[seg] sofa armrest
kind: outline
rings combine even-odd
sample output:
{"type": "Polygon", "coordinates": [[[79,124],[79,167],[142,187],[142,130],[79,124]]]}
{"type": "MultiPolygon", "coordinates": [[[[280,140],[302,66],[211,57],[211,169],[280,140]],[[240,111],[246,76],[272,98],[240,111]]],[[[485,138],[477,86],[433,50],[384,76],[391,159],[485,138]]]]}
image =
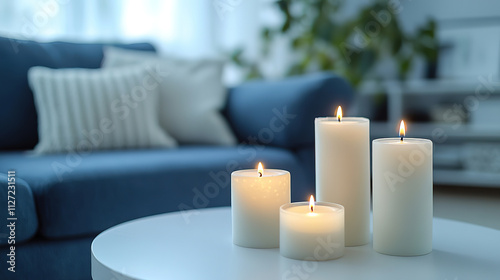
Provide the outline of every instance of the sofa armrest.
{"type": "Polygon", "coordinates": [[[348,108],[353,98],[353,91],[349,84],[341,77],[328,73],[318,73],[288,78],[277,81],[254,81],[245,83],[230,89],[226,111],[228,119],[239,141],[252,144],[260,144],[276,146],[291,149],[314,145],[314,117],[333,115],[335,108],[339,105],[348,108]]]}
{"type": "Polygon", "coordinates": [[[18,244],[23,241],[28,240],[36,234],[38,227],[38,220],[33,195],[30,187],[25,181],[17,177],[10,177],[11,182],[14,182],[14,188],[9,188],[9,177],[5,174],[0,174],[0,206],[4,209],[0,209],[0,220],[2,223],[0,229],[0,246],[9,246],[18,244]],[[15,201],[14,216],[9,216],[8,205],[8,201],[15,201]],[[7,220],[7,218],[15,218],[15,220],[7,220]],[[14,238],[8,238],[13,235],[14,233],[14,238]],[[15,239],[15,244],[11,241],[15,239]],[[13,226],[8,226],[12,223],[13,226]],[[9,192],[9,190],[13,191],[15,192],[9,192]]]}

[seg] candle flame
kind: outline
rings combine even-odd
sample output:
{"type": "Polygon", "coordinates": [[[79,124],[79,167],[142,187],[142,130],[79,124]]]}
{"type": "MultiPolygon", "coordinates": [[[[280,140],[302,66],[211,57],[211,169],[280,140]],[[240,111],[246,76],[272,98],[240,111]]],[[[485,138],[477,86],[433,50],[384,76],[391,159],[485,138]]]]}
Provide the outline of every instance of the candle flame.
{"type": "Polygon", "coordinates": [[[340,123],[342,119],[342,111],[341,106],[338,106],[337,111],[337,118],[340,123]]]}
{"type": "Polygon", "coordinates": [[[402,120],[400,124],[399,136],[401,137],[401,141],[403,141],[403,139],[405,136],[405,124],[403,120],[402,120]]]}
{"type": "Polygon", "coordinates": [[[313,195],[311,195],[310,198],[309,202],[309,206],[312,214],[313,211],[314,213],[315,201],[313,195]]]}
{"type": "Polygon", "coordinates": [[[259,177],[263,177],[263,166],[261,162],[259,162],[258,167],[258,169],[259,177]]]}

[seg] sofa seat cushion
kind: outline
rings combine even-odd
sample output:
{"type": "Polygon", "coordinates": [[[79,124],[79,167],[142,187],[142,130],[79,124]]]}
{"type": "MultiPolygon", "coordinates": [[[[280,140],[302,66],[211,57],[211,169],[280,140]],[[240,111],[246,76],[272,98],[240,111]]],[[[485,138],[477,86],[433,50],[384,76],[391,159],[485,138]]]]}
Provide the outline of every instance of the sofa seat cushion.
{"type": "Polygon", "coordinates": [[[234,147],[211,147],[189,146],[173,149],[110,151],[97,151],[86,155],[68,154],[54,154],[37,156],[24,152],[7,152],[0,154],[0,173],[10,169],[17,169],[17,176],[27,181],[32,189],[37,207],[40,235],[49,238],[58,238],[96,233],[116,224],[139,217],[166,212],[187,209],[230,205],[230,174],[234,169],[255,168],[257,162],[262,161],[267,168],[287,169],[292,175],[292,199],[305,199],[313,183],[308,180],[296,155],[287,149],[247,145],[234,147]]]}

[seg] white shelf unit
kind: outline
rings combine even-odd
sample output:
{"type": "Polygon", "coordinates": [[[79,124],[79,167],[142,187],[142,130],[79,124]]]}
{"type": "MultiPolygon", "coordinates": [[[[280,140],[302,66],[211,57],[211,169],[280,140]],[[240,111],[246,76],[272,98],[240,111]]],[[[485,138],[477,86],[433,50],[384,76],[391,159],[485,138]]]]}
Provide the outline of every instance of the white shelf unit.
{"type": "Polygon", "coordinates": [[[469,187],[474,186],[488,188],[500,188],[500,174],[482,172],[478,172],[465,170],[445,170],[435,169],[433,174],[434,184],[441,185],[448,185],[469,187]]]}
{"type": "MultiPolygon", "coordinates": [[[[408,132],[410,137],[433,138],[433,131],[439,129],[445,133],[449,139],[456,141],[496,141],[500,142],[500,124],[496,127],[487,126],[481,127],[476,125],[464,124],[457,128],[452,125],[444,123],[407,123],[408,132]]],[[[371,133],[375,138],[386,137],[396,137],[399,130],[399,123],[401,118],[397,119],[397,120],[385,122],[371,122],[371,133]]]]}
{"type": "MultiPolygon", "coordinates": [[[[441,185],[480,187],[491,187],[500,188],[500,173],[492,173],[467,170],[460,166],[460,161],[466,160],[460,157],[460,146],[467,143],[497,143],[500,150],[500,123],[495,124],[481,125],[471,123],[455,124],[435,122],[407,122],[408,136],[432,139],[434,143],[434,166],[434,183],[441,185]],[[452,168],[439,166],[441,164],[448,165],[450,157],[442,154],[442,150],[447,150],[447,154],[457,155],[453,160],[456,164],[452,168]],[[446,138],[436,138],[435,134],[437,130],[445,134],[446,138]]],[[[481,85],[485,86],[484,81],[478,80],[417,80],[404,82],[391,80],[387,81],[369,81],[362,84],[359,91],[360,97],[368,97],[383,93],[387,98],[387,122],[371,122],[371,135],[372,139],[384,137],[398,137],[399,122],[404,116],[404,108],[414,104],[407,104],[416,98],[424,99],[429,108],[435,102],[437,97],[464,100],[468,95],[473,96],[477,88],[481,85]]],[[[500,98],[500,81],[489,82],[499,89],[490,93],[493,98],[500,98]]],[[[364,109],[358,108],[361,116],[364,109]]],[[[500,107],[497,111],[500,115],[500,107]]]]}

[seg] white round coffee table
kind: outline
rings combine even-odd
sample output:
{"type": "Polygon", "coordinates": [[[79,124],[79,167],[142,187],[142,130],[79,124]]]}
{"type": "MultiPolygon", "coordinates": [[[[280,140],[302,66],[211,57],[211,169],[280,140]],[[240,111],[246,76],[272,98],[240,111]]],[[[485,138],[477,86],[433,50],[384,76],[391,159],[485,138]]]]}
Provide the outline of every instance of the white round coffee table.
{"type": "Polygon", "coordinates": [[[96,237],[91,245],[92,257],[92,276],[94,280],[149,279],[285,279],[438,279],[446,280],[479,279],[500,279],[500,231],[470,224],[442,219],[434,218],[434,227],[433,252],[427,255],[416,257],[397,257],[380,254],[374,251],[371,244],[363,246],[346,248],[344,257],[336,260],[324,262],[307,262],[288,259],[280,256],[279,249],[251,249],[239,247],[232,244],[231,233],[231,215],[230,208],[213,208],[192,212],[187,223],[182,213],[172,213],[153,216],[135,220],[110,228],[96,237]]]}

